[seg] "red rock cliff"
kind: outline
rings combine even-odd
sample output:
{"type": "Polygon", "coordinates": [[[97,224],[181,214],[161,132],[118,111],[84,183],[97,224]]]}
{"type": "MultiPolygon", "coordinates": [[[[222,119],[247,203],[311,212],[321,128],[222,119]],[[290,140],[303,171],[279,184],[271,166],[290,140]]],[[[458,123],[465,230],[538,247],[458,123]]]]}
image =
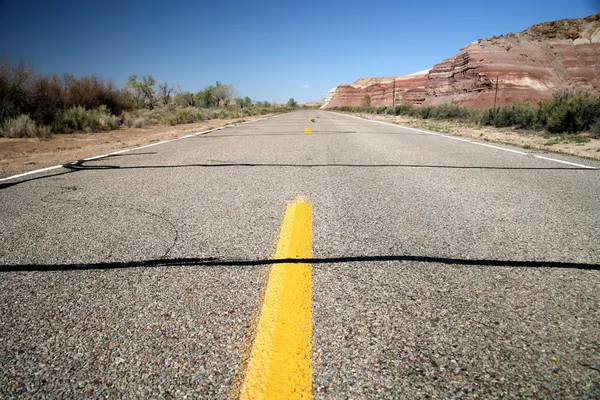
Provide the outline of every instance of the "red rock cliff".
{"type": "Polygon", "coordinates": [[[455,102],[471,107],[487,107],[496,104],[502,106],[517,101],[535,102],[551,99],[553,91],[570,86],[577,85],[600,91],[600,12],[586,18],[562,20],[535,25],[520,33],[478,40],[462,48],[458,54],[443,61],[427,71],[403,77],[389,78],[362,78],[350,85],[340,85],[329,92],[324,107],[345,106],[361,106],[366,95],[370,97],[372,106],[399,104],[425,105],[455,102]]]}

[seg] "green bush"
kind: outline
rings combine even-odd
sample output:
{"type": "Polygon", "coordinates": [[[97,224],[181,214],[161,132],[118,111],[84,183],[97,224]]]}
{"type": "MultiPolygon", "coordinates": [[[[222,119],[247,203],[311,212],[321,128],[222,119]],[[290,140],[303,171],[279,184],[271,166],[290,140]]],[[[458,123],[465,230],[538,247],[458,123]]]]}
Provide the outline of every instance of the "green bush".
{"type": "Polygon", "coordinates": [[[467,107],[460,105],[456,103],[444,103],[442,104],[428,107],[429,111],[428,118],[437,119],[441,119],[458,118],[462,119],[470,117],[470,111],[467,107]]]}
{"type": "Polygon", "coordinates": [[[38,125],[27,115],[21,115],[15,118],[8,118],[0,127],[0,136],[12,138],[45,138],[50,136],[50,127],[38,125]]]}
{"type": "MultiPolygon", "coordinates": [[[[116,88],[112,82],[104,80],[96,76],[81,77],[77,78],[69,74],[46,76],[36,73],[33,68],[25,63],[14,65],[6,60],[0,60],[0,120],[27,115],[39,125],[52,125],[63,111],[79,106],[89,110],[105,105],[116,115],[120,115],[124,111],[131,110],[134,106],[124,93],[116,88]]],[[[108,120],[109,125],[113,122],[108,120]]]]}
{"type": "Polygon", "coordinates": [[[508,106],[501,108],[496,108],[492,114],[493,118],[491,121],[491,125],[498,127],[509,127],[513,126],[519,128],[532,128],[537,120],[537,110],[527,103],[516,102],[508,106]]]}
{"type": "Polygon", "coordinates": [[[122,123],[128,127],[143,128],[144,127],[148,124],[148,119],[143,116],[137,115],[133,113],[128,112],[124,112],[122,116],[123,121],[124,122],[122,123]]]}
{"type": "Polygon", "coordinates": [[[572,89],[556,92],[553,96],[553,100],[547,107],[546,127],[550,133],[575,133],[590,130],[600,119],[600,96],[594,96],[590,92],[580,89],[572,89]]]}
{"type": "MultiPolygon", "coordinates": [[[[505,107],[493,107],[482,109],[470,109],[455,103],[448,103],[432,106],[397,105],[393,110],[393,114],[423,119],[460,119],[476,123],[483,126],[506,127],[515,127],[521,129],[527,129],[546,130],[551,133],[576,133],[584,131],[591,131],[594,137],[600,137],[600,96],[580,88],[559,91],[554,94],[552,100],[547,102],[539,102],[537,108],[526,102],[517,102],[505,107]]],[[[383,114],[384,107],[361,107],[343,106],[332,108],[332,110],[344,112],[359,112],[383,114]]]]}
{"type": "Polygon", "coordinates": [[[192,123],[205,120],[205,119],[202,113],[197,109],[193,107],[189,107],[184,109],[178,110],[174,112],[166,112],[163,116],[163,120],[170,125],[174,125],[192,123]]]}
{"type": "Polygon", "coordinates": [[[116,116],[111,115],[107,107],[103,105],[96,109],[88,110],[80,106],[70,108],[59,113],[55,119],[52,128],[53,132],[58,133],[89,132],[98,132],[107,131],[119,128],[121,124],[121,118],[116,116]]]}
{"type": "Polygon", "coordinates": [[[488,126],[493,124],[498,108],[490,107],[491,108],[480,109],[476,109],[471,111],[471,121],[476,123],[482,126],[488,126]]]}
{"type": "Polygon", "coordinates": [[[394,112],[395,115],[399,115],[406,116],[410,115],[415,107],[415,106],[410,105],[406,104],[402,104],[395,107],[394,112]]]}
{"type": "Polygon", "coordinates": [[[122,118],[114,115],[106,114],[101,114],[98,116],[98,120],[101,130],[104,131],[119,129],[122,124],[122,118]]]}
{"type": "Polygon", "coordinates": [[[220,110],[218,116],[219,119],[228,119],[232,118],[232,112],[225,110],[220,110]]]}
{"type": "Polygon", "coordinates": [[[592,130],[591,130],[593,138],[600,139],[600,119],[596,121],[592,127],[592,130]]]}

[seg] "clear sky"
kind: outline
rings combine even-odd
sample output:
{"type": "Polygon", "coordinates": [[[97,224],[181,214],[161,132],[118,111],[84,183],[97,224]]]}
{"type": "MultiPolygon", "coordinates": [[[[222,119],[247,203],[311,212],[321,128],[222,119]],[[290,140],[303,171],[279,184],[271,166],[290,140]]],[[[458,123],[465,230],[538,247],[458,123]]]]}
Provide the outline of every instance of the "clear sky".
{"type": "Polygon", "coordinates": [[[600,11],[600,0],[458,0],[299,1],[271,0],[246,1],[70,0],[41,1],[27,0],[0,0],[0,56],[14,61],[25,60],[31,62],[37,71],[46,74],[69,72],[77,76],[96,74],[121,86],[130,74],[152,74],[157,80],[180,84],[183,90],[197,91],[218,80],[234,86],[242,96],[248,96],[255,100],[284,101],[292,97],[301,102],[322,99],[332,87],[364,77],[403,75],[426,69],[454,54],[462,47],[480,38],[520,31],[535,23],[560,19],[581,17],[600,11]]]}

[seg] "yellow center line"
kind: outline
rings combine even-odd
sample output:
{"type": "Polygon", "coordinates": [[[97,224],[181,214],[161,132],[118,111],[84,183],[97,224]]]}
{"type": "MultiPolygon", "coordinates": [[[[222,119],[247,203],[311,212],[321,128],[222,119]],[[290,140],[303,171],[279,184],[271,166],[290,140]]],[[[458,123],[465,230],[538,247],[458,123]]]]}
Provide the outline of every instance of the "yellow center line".
{"type": "MultiPolygon", "coordinates": [[[[276,264],[272,266],[264,297],[260,317],[240,393],[240,399],[312,399],[311,343],[312,333],[312,308],[311,303],[312,281],[312,265],[305,263],[291,263],[287,264],[276,264]]],[[[298,199],[288,205],[283,220],[274,259],[299,258],[312,258],[312,204],[298,199]]]]}
{"type": "Polygon", "coordinates": [[[311,128],[307,128],[309,127],[305,128],[304,133],[306,134],[310,134],[312,133],[311,128]]]}

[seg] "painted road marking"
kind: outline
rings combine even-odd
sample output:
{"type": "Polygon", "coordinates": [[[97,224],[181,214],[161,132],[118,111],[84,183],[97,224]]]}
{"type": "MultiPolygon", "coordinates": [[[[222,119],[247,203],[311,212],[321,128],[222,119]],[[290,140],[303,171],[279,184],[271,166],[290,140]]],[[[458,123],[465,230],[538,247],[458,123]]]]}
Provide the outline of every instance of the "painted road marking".
{"type": "Polygon", "coordinates": [[[586,168],[589,169],[596,169],[596,168],[584,165],[566,161],[547,157],[534,154],[533,153],[533,157],[546,160],[552,161],[569,165],[586,168]]]}
{"type": "MultiPolygon", "coordinates": [[[[312,333],[312,308],[311,303],[312,281],[312,265],[305,263],[273,264],[269,277],[249,361],[245,372],[239,399],[289,399],[293,398],[312,399],[311,343],[312,333]]],[[[312,254],[312,204],[298,199],[288,205],[282,223],[274,259],[301,258],[310,258],[312,254]]]]}
{"type": "Polygon", "coordinates": [[[471,140],[425,130],[408,127],[401,125],[382,121],[372,120],[360,117],[334,112],[335,114],[344,115],[348,117],[359,119],[365,121],[383,124],[395,127],[419,132],[431,135],[443,137],[449,139],[465,142],[472,144],[483,146],[522,155],[531,155],[536,158],[545,160],[574,166],[587,169],[597,170],[598,168],[587,165],[564,161],[563,160],[547,157],[537,155],[526,152],[514,150],[504,147],[492,145],[471,140]]]}
{"type": "Polygon", "coordinates": [[[312,133],[311,128],[307,128],[309,127],[305,128],[304,133],[308,135],[310,135],[312,133]]]}
{"type": "Polygon", "coordinates": [[[27,172],[15,175],[0,179],[0,182],[8,180],[15,179],[26,176],[30,175],[44,172],[49,171],[55,169],[62,168],[62,165],[56,165],[49,167],[45,168],[27,172]]]}
{"type": "MultiPolygon", "coordinates": [[[[170,139],[153,143],[146,145],[130,148],[92,157],[85,158],[84,161],[96,160],[114,155],[132,151],[180,140],[202,135],[226,128],[231,127],[236,125],[228,125],[226,126],[218,127],[211,129],[191,134],[173,139],[170,139]]],[[[62,168],[63,164],[57,165],[10,176],[4,178],[0,178],[0,182],[40,173],[56,169],[62,168]]],[[[242,122],[237,125],[247,124],[278,117],[289,113],[285,113],[272,116],[260,118],[255,120],[242,122]]]]}

